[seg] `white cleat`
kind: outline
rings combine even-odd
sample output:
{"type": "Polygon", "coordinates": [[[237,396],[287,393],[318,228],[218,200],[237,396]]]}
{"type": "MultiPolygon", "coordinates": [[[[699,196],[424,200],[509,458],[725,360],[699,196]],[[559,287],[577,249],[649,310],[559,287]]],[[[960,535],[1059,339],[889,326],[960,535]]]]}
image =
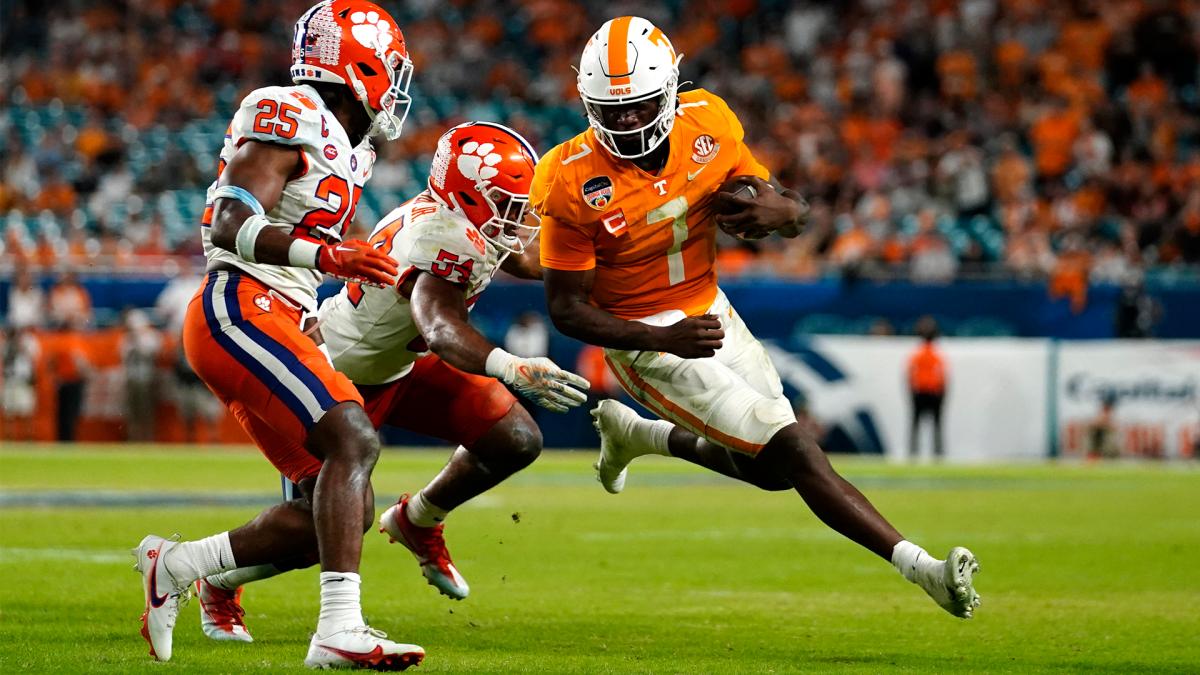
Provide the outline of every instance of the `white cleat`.
{"type": "Polygon", "coordinates": [[[918,579],[918,584],[944,609],[956,617],[967,619],[972,618],[974,611],[981,605],[981,599],[973,586],[973,577],[979,570],[979,565],[974,555],[965,547],[955,547],[950,551],[941,568],[931,568],[936,574],[929,574],[918,579]]]}
{"type": "Polygon", "coordinates": [[[321,669],[367,669],[381,671],[401,671],[418,664],[424,659],[425,652],[420,646],[393,642],[388,639],[385,633],[364,625],[332,633],[327,636],[313,635],[304,665],[310,668],[321,669]]]}
{"type": "Polygon", "coordinates": [[[137,560],[135,567],[142,575],[145,604],[145,610],[141,618],[143,623],[141,633],[150,646],[150,655],[160,661],[169,661],[172,655],[173,630],[181,604],[185,604],[189,597],[190,581],[178,584],[164,565],[164,558],[178,543],[155,535],[148,535],[131,552],[137,560]]]}
{"type": "Polygon", "coordinates": [[[200,579],[195,582],[195,594],[199,601],[201,624],[204,634],[211,639],[219,641],[254,642],[244,623],[244,610],[240,603],[242,588],[232,591],[215,586],[204,579],[200,579]]]}
{"type": "Polygon", "coordinates": [[[601,441],[600,456],[594,465],[598,480],[607,492],[614,494],[620,493],[625,485],[628,464],[634,459],[646,453],[648,449],[635,445],[631,440],[631,431],[634,425],[643,421],[635,411],[622,403],[611,399],[607,399],[600,402],[590,413],[593,419],[593,424],[600,436],[601,441]]]}

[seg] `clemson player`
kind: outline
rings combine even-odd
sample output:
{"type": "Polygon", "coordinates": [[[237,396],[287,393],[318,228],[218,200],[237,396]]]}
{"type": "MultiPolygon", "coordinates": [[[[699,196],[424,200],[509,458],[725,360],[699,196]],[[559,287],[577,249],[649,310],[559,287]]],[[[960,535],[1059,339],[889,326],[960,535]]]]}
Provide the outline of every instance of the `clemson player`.
{"type": "Polygon", "coordinates": [[[269,509],[243,527],[193,542],[174,542],[150,534],[134,551],[143,580],[146,603],[142,632],[158,661],[172,658],[172,632],[181,601],[194,581],[229,569],[271,563],[320,548],[320,612],[305,662],[309,667],[363,667],[392,671],[420,662],[425,652],[418,646],[393,642],[365,624],[361,611],[359,569],[362,535],[374,518],[370,476],[379,452],[378,438],[356,390],[300,328],[301,313],[316,310],[316,291],[325,273],[369,284],[392,285],[397,271],[395,262],[363,241],[342,241],[375,158],[369,140],[374,135],[397,139],[409,102],[407,90],[412,68],[399,27],[385,11],[365,0],[326,0],[310,8],[296,24],[291,75],[296,86],[261,88],[245,98],[229,126],[201,225],[208,266],[207,279],[188,307],[183,334],[185,353],[195,372],[228,408],[275,467],[303,490],[303,497],[269,509]]]}
{"type": "Polygon", "coordinates": [[[643,454],[673,455],[768,490],[795,489],[823,522],[896,566],[952,614],[968,619],[980,602],[971,584],[978,564],[966,548],[953,548],[947,561],[938,560],[903,538],[854,487],[835,473],[822,451],[797,423],[770,360],[718,287],[714,265],[717,225],[739,233],[797,235],[806,217],[806,206],[796,192],[775,189],[743,141],[743,127],[722,99],[702,89],[678,94],[678,57],[664,34],[643,18],[622,17],[606,22],[585,45],[578,70],[578,87],[591,128],[548,152],[538,164],[530,201],[543,218],[541,256],[549,313],[562,333],[606,348],[606,360],[625,390],[662,420],[647,420],[615,401],[603,401],[592,413],[602,441],[597,476],[609,493],[623,490],[628,462],[643,454]],[[735,175],[755,189],[756,199],[715,191],[735,175]]]}
{"type": "MultiPolygon", "coordinates": [[[[444,540],[442,522],[449,512],[533,462],[542,451],[539,427],[500,380],[547,409],[562,413],[586,401],[587,381],[554,365],[548,358],[519,358],[494,345],[468,322],[469,313],[499,268],[525,278],[540,278],[535,239],[539,228],[524,223],[537,154],[518,133],[495,123],[472,122],[453,127],[440,138],[433,160],[428,189],[386,215],[371,234],[370,242],[393,259],[402,271],[397,285],[385,289],[350,283],[321,306],[319,332],[337,369],[351,378],[363,397],[367,413],[376,428],[388,424],[461,444],[439,475],[413,497],[405,495],[380,517],[381,530],[413,552],[428,582],[453,599],[466,598],[470,588],[452,562],[444,540]]],[[[205,633],[218,640],[246,631],[236,599],[215,612],[203,607],[205,633]],[[214,624],[224,624],[224,631],[209,630],[214,624]]],[[[272,569],[233,570],[206,579],[205,584],[231,590],[291,567],[283,563],[272,569]]]]}

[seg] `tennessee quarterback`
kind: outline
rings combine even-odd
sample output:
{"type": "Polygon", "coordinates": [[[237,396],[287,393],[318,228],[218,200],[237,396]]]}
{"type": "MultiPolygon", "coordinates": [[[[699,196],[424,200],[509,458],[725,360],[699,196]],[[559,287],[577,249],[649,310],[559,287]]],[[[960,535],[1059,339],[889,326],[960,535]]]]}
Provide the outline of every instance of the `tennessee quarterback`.
{"type": "Polygon", "coordinates": [[[674,456],[768,490],[795,489],[818,517],[833,529],[888,561],[950,613],[968,619],[980,603],[972,581],[978,566],[971,551],[958,546],[942,561],[902,537],[856,488],[837,474],[817,444],[796,421],[773,364],[720,289],[715,270],[715,237],[718,226],[736,232],[797,235],[805,223],[807,207],[797,192],[775,188],[743,140],[743,125],[720,97],[702,89],[679,93],[679,58],[665,34],[644,18],[624,16],[605,22],[584,47],[578,68],[578,87],[590,128],[546,153],[537,166],[530,201],[542,218],[541,263],[550,316],[562,333],[605,348],[606,361],[626,391],[661,420],[648,420],[616,401],[604,401],[591,412],[602,441],[597,476],[609,493],[623,490],[629,462],[645,453],[674,456]],[[753,186],[756,197],[741,197],[717,189],[733,178],[753,186]]]}

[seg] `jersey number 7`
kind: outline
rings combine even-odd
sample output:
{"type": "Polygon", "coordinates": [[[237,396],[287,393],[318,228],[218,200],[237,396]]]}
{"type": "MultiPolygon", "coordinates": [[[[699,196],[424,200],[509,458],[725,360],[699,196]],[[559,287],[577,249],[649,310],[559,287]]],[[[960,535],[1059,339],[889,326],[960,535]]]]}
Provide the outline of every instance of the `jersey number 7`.
{"type": "Polygon", "coordinates": [[[667,251],[668,281],[671,286],[681,283],[685,278],[684,262],[682,252],[682,247],[688,236],[688,224],[686,218],[689,204],[685,196],[681,195],[649,211],[646,218],[648,224],[671,220],[673,239],[672,245],[667,251]]]}

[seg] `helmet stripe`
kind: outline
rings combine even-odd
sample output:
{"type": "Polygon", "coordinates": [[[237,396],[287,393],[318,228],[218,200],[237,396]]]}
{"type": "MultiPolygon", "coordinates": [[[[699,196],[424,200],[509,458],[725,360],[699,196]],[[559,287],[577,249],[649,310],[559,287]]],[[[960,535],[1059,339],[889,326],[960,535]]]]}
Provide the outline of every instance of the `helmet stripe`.
{"type": "Polygon", "coordinates": [[[610,77],[611,86],[630,84],[631,69],[628,61],[629,28],[633,17],[629,16],[623,16],[613,20],[609,29],[608,52],[608,65],[607,72],[610,77]]]}

